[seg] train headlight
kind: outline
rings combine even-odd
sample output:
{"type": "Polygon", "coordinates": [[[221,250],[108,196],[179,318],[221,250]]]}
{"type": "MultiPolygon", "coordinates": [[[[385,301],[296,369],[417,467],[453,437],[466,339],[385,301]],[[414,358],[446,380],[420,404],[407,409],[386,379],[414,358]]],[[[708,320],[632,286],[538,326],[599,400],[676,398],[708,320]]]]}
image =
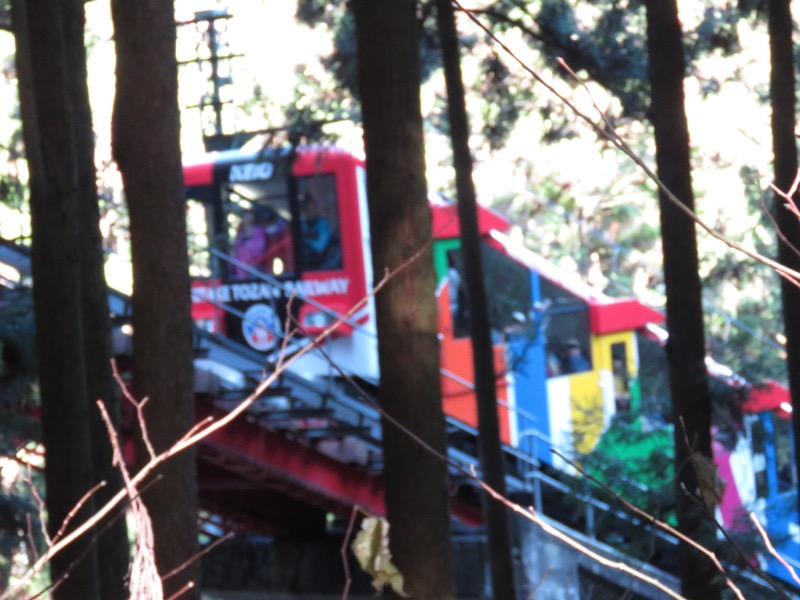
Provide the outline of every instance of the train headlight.
{"type": "Polygon", "coordinates": [[[308,331],[320,332],[331,326],[335,322],[335,318],[331,315],[325,312],[319,311],[308,312],[304,315],[301,323],[304,329],[308,331]]]}
{"type": "Polygon", "coordinates": [[[337,337],[343,335],[348,335],[352,333],[353,328],[349,323],[340,322],[337,326],[337,322],[342,311],[336,309],[336,307],[320,308],[306,304],[301,307],[299,321],[304,331],[309,335],[319,335],[333,326],[336,328],[330,333],[330,337],[337,337]]]}

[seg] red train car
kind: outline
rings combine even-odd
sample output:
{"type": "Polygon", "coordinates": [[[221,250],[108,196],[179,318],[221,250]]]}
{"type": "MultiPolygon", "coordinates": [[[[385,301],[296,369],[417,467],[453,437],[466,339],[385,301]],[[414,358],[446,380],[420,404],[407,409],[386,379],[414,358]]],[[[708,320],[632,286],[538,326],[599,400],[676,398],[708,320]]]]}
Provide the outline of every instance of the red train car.
{"type": "MultiPolygon", "coordinates": [[[[315,334],[330,326],[364,299],[372,286],[372,276],[363,161],[349,154],[329,147],[294,150],[233,151],[210,155],[206,161],[184,167],[184,174],[190,217],[190,231],[197,243],[194,254],[193,317],[215,333],[222,333],[263,353],[279,351],[290,310],[306,334],[315,334]]],[[[373,301],[367,301],[338,327],[326,344],[344,369],[368,380],[378,380],[377,346],[373,301]]],[[[311,376],[331,370],[322,356],[311,354],[297,366],[311,376]]]]}

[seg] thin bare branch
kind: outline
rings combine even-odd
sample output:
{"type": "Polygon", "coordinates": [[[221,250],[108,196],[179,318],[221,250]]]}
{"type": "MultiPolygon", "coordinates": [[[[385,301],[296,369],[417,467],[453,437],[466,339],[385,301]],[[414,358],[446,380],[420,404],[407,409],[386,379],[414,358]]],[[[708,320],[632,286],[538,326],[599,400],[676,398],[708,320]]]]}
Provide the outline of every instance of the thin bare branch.
{"type": "Polygon", "coordinates": [[[487,25],[475,16],[474,11],[466,8],[457,0],[452,0],[454,5],[461,11],[478,27],[483,31],[532,77],[552,94],[577,117],[585,122],[600,136],[607,140],[620,151],[631,159],[658,187],[669,201],[709,235],[733,249],[738,251],[755,260],[768,266],[793,284],[800,287],[800,273],[795,271],[728,238],[703,221],[667,188],[655,172],[648,166],[612,128],[601,127],[584,112],[570,99],[561,93],[523,60],[507,45],[498,38],[487,25]]]}
{"type": "MultiPolygon", "coordinates": [[[[726,571],[714,553],[665,522],[658,519],[652,515],[629,502],[601,481],[592,476],[583,468],[556,450],[550,450],[556,455],[578,471],[581,475],[585,477],[619,502],[628,511],[642,518],[644,522],[652,525],[673,536],[677,539],[689,545],[709,558],[716,568],[726,579],[726,583],[737,597],[744,600],[742,593],[729,578],[726,571]]],[[[727,539],[737,551],[745,560],[745,564],[749,564],[747,558],[726,534],[727,539]]],[[[789,599],[768,577],[764,578],[774,587],[776,591],[788,600],[789,599]]],[[[764,573],[757,568],[752,567],[757,575],[764,577],[764,573]]],[[[715,524],[721,529],[716,520],[712,518],[715,524]]]]}
{"type": "Polygon", "coordinates": [[[63,520],[61,525],[52,542],[55,542],[62,536],[72,520],[76,515],[82,509],[95,493],[106,485],[105,481],[99,482],[83,495],[79,501],[72,508],[63,520]]]}
{"type": "Polygon", "coordinates": [[[648,576],[636,569],[622,562],[608,559],[592,550],[583,544],[543,520],[538,514],[533,507],[524,508],[517,504],[508,500],[478,478],[475,473],[473,468],[473,478],[481,488],[495,500],[502,503],[511,510],[536,524],[552,537],[557,539],[602,565],[627,574],[648,584],[664,593],[670,597],[679,600],[687,600],[656,579],[648,576]]]}
{"type": "Polygon", "coordinates": [[[32,518],[30,514],[26,514],[26,537],[30,546],[30,550],[33,556],[34,562],[38,559],[38,551],[33,534],[33,525],[32,518]]]}
{"type": "Polygon", "coordinates": [[[176,600],[194,588],[195,586],[194,582],[188,582],[180,589],[166,599],[167,600],[176,600]]]}
{"type": "MultiPolygon", "coordinates": [[[[127,478],[125,489],[119,491],[89,519],[71,531],[51,546],[15,584],[0,595],[0,600],[7,600],[16,594],[60,551],[84,535],[103,519],[130,494],[129,490],[138,486],[158,467],[165,461],[195,444],[228,424],[245,411],[278,377],[282,371],[316,347],[337,328],[359,310],[377,293],[384,287],[392,277],[419,258],[432,242],[432,240],[394,270],[387,269],[385,275],[364,298],[360,300],[348,311],[317,336],[308,344],[281,364],[281,368],[262,381],[250,395],[233,410],[218,420],[212,422],[189,437],[182,438],[166,451],[154,456],[132,477],[127,478]]],[[[139,410],[144,402],[138,402],[127,392],[127,387],[123,387],[124,392],[139,410]]],[[[115,449],[116,460],[123,461],[118,443],[115,449]]],[[[123,383],[118,371],[114,368],[116,380],[123,383]]],[[[116,431],[111,434],[116,440],[116,431]]]]}
{"type": "Polygon", "coordinates": [[[358,506],[353,506],[346,533],[340,549],[340,553],[342,560],[343,568],[345,576],[345,583],[341,600],[346,600],[349,598],[349,594],[352,583],[352,579],[349,564],[347,552],[357,516],[360,512],[358,506]]]}
{"type": "Polygon", "coordinates": [[[219,545],[233,537],[233,532],[227,532],[226,534],[210,543],[204,548],[193,556],[161,577],[163,583],[164,582],[176,575],[205,555],[209,553],[219,545]]]}
{"type": "Polygon", "coordinates": [[[98,400],[97,405],[104,423],[112,446],[113,458],[113,464],[117,466],[121,473],[130,502],[130,510],[136,534],[136,539],[133,550],[133,555],[129,570],[129,584],[130,596],[132,600],[146,599],[159,600],[163,597],[163,588],[156,564],[152,523],[148,511],[135,486],[132,482],[124,461],[117,433],[102,401],[98,400]]]}
{"type": "Polygon", "coordinates": [[[542,584],[549,576],[552,571],[552,567],[548,566],[545,571],[539,579],[529,595],[527,596],[527,600],[533,600],[539,588],[542,584]]]}
{"type": "MultiPolygon", "coordinates": [[[[47,546],[51,546],[52,542],[46,527],[46,512],[45,503],[35,486],[30,475],[30,468],[28,468],[28,475],[20,477],[28,488],[38,508],[39,522],[42,534],[47,546]]],[[[34,551],[35,553],[35,544],[32,544],[34,551]]]]}
{"type": "Polygon", "coordinates": [[[144,408],[149,399],[145,396],[141,401],[137,401],[122,378],[117,368],[116,361],[111,361],[113,375],[123,393],[124,397],[135,407],[137,415],[137,420],[140,426],[142,438],[151,460],[155,458],[156,454],[148,433],[146,423],[144,416],[144,408]]]}
{"type": "Polygon", "coordinates": [[[182,440],[187,439],[191,437],[204,428],[213,422],[213,417],[206,417],[197,423],[188,430],[180,439],[182,440]]]}
{"type": "MultiPolygon", "coordinates": [[[[800,257],[800,250],[787,237],[781,229],[773,215],[766,205],[764,198],[762,196],[761,201],[762,212],[766,215],[773,227],[779,240],[796,255],[800,257]]],[[[774,193],[783,198],[786,202],[784,208],[790,211],[800,220],[800,213],[792,197],[796,190],[800,176],[800,170],[798,173],[788,193],[784,192],[779,189],[772,183],[769,184],[774,193]]]]}
{"type": "MultiPolygon", "coordinates": [[[[604,565],[623,571],[665,592],[672,597],[680,599],[684,597],[674,593],[659,582],[620,562],[608,560],[598,555],[540,519],[532,507],[526,510],[499,494],[477,477],[473,465],[471,471],[464,469],[448,457],[441,454],[427,444],[370,398],[357,383],[345,373],[320,348],[320,350],[343,377],[361,393],[360,398],[378,411],[384,419],[391,423],[425,450],[460,473],[474,481],[495,499],[537,524],[547,533],[561,540],[604,565]]],[[[648,515],[648,519],[655,519],[648,515]]]]}
{"type": "Polygon", "coordinates": [[[794,568],[791,567],[788,563],[777,551],[772,544],[767,533],[766,532],[756,516],[752,511],[749,515],[751,520],[754,524],[770,554],[786,568],[796,583],[800,586],[800,580],[794,568]]]}

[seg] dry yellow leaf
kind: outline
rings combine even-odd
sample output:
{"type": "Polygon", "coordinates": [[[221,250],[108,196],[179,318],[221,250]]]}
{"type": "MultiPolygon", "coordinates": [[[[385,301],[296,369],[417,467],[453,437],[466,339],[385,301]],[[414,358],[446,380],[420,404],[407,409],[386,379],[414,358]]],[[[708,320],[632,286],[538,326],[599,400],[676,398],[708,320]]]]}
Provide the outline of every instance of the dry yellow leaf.
{"type": "Polygon", "coordinates": [[[367,517],[362,522],[361,529],[351,544],[351,548],[362,569],[373,577],[372,585],[379,593],[388,584],[397,595],[408,597],[403,588],[404,583],[402,575],[392,562],[389,546],[389,523],[381,517],[367,517]]]}

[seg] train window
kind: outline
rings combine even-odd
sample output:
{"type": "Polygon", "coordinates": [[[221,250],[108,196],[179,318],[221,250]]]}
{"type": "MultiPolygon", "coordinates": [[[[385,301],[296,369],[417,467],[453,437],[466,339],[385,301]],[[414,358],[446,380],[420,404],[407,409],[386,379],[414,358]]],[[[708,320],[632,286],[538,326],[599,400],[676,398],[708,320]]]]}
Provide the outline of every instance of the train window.
{"type": "Polygon", "coordinates": [[[669,392],[668,369],[665,349],[657,342],[637,330],[636,337],[636,342],[639,358],[639,367],[637,375],[640,387],[640,406],[644,424],[649,428],[660,428],[671,421],[671,401],[669,392]]]}
{"type": "Polygon", "coordinates": [[[779,492],[787,492],[795,489],[795,477],[794,460],[792,448],[792,433],[790,421],[779,417],[773,412],[771,415],[774,427],[774,432],[776,459],[777,479],[779,492]]]}
{"type": "Polygon", "coordinates": [[[765,498],[769,496],[769,487],[768,483],[766,455],[767,435],[764,425],[760,417],[755,415],[746,418],[746,424],[749,425],[749,430],[756,488],[756,496],[759,498],[765,498]]]}
{"type": "Polygon", "coordinates": [[[531,313],[532,305],[531,276],[527,268],[500,252],[485,244],[481,246],[483,263],[485,288],[487,292],[491,326],[494,330],[508,334],[527,334],[531,339],[535,336],[531,313]]]}
{"type": "Polygon", "coordinates": [[[463,263],[460,250],[452,250],[447,253],[448,276],[448,280],[450,299],[450,310],[453,323],[453,331],[456,338],[468,337],[470,335],[469,328],[469,321],[463,267],[463,263]]]}
{"type": "Polygon", "coordinates": [[[631,406],[630,377],[627,368],[627,348],[624,342],[611,344],[612,362],[612,371],[614,386],[614,393],[616,408],[617,412],[630,412],[631,406]]]}
{"type": "Polygon", "coordinates": [[[187,220],[188,247],[190,263],[190,276],[195,277],[211,277],[211,262],[208,250],[209,244],[209,229],[206,217],[206,209],[203,203],[188,199],[186,212],[187,220]]]}
{"type": "Polygon", "coordinates": [[[297,178],[299,205],[301,239],[300,250],[302,271],[318,271],[342,268],[342,257],[338,207],[335,177],[331,173],[297,178]]]}
{"type": "MultiPolygon", "coordinates": [[[[497,340],[503,335],[527,335],[533,340],[536,334],[531,318],[532,297],[529,273],[526,268],[488,245],[483,245],[481,249],[483,266],[484,284],[487,294],[489,318],[493,335],[497,340]]],[[[469,317],[466,300],[463,256],[460,249],[450,250],[447,255],[452,317],[455,337],[469,337],[469,317]]]]}
{"type": "Polygon", "coordinates": [[[590,342],[589,309],[584,301],[542,277],[541,284],[542,304],[545,308],[544,315],[544,333],[546,337],[546,348],[549,377],[565,374],[585,372],[592,369],[590,342]]]}
{"type": "Polygon", "coordinates": [[[233,242],[230,252],[233,259],[228,269],[230,275],[235,278],[253,277],[255,271],[278,276],[293,273],[295,268],[292,217],[285,181],[270,180],[226,185],[223,190],[223,203],[227,214],[229,235],[233,242]]]}

